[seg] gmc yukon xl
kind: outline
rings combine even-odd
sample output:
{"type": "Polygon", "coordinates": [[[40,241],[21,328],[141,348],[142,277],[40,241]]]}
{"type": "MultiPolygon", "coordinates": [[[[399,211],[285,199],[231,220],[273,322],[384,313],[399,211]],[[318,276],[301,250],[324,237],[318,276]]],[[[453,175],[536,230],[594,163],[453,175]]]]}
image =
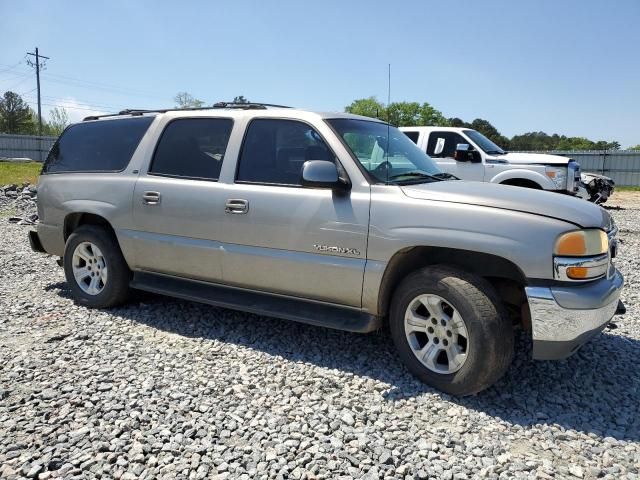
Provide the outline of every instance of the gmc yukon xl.
{"type": "Polygon", "coordinates": [[[624,279],[611,262],[616,253],[616,226],[608,213],[599,206],[567,196],[521,188],[455,180],[440,171],[436,163],[399,130],[378,120],[339,113],[319,113],[254,104],[220,104],[208,109],[143,111],[130,109],[113,116],[91,117],[66,129],[47,156],[38,185],[39,226],[29,234],[33,250],[61,257],[66,278],[76,302],[87,307],[106,308],[125,302],[131,288],[328,327],[363,333],[381,329],[391,335],[401,359],[417,378],[445,392],[458,395],[473,394],[493,384],[508,369],[514,353],[514,328],[530,332],[534,359],[564,359],[602,329],[623,306],[619,298],[624,279]]]}

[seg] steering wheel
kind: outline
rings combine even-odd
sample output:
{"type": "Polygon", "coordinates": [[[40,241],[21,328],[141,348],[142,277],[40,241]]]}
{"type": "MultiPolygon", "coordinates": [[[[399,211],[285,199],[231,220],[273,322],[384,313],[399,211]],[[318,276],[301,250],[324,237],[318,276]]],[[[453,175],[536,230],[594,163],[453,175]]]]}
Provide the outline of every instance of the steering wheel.
{"type": "Polygon", "coordinates": [[[387,179],[386,178],[388,175],[389,170],[391,170],[392,166],[390,162],[386,161],[384,161],[375,168],[372,172],[373,175],[380,179],[383,178],[387,179]]]}

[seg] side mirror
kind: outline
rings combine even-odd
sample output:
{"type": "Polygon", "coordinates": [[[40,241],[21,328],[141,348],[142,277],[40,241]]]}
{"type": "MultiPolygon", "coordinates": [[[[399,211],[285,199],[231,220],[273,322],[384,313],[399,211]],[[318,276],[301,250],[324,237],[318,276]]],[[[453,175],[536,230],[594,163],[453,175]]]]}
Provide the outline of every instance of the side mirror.
{"type": "Polygon", "coordinates": [[[316,188],[349,189],[349,183],[340,178],[336,164],[330,161],[322,160],[307,160],[302,167],[302,185],[306,187],[316,188]]]}
{"type": "Polygon", "coordinates": [[[458,161],[469,162],[480,162],[481,160],[479,153],[475,150],[469,144],[461,143],[456,145],[456,149],[454,153],[454,159],[458,161]]]}

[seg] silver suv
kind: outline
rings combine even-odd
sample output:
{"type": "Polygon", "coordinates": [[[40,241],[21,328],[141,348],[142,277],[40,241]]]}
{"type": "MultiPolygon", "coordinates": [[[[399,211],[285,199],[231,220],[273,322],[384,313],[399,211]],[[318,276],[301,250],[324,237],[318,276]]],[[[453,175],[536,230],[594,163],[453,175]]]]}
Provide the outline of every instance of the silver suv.
{"type": "Polygon", "coordinates": [[[387,327],[408,370],[427,383],[456,396],[475,393],[493,384],[509,367],[514,351],[514,329],[520,326],[531,334],[534,359],[560,359],[570,355],[625,308],[619,300],[623,279],[612,263],[616,250],[616,227],[607,211],[587,202],[547,192],[452,179],[399,130],[375,119],[337,113],[319,113],[254,104],[218,104],[214,108],[198,110],[125,111],[115,116],[91,117],[66,129],[52,149],[44,165],[38,188],[39,226],[30,235],[32,249],[61,257],[68,284],[77,303],[98,309],[124,303],[131,288],[328,327],[364,333],[387,327]]]}

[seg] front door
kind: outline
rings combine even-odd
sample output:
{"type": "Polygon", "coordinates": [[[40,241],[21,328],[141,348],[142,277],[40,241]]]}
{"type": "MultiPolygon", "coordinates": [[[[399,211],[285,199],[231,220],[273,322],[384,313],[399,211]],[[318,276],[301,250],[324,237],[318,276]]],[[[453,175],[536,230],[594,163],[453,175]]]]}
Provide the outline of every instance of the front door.
{"type": "Polygon", "coordinates": [[[368,228],[370,195],[369,188],[355,187],[350,192],[338,192],[328,188],[319,189],[303,188],[300,183],[302,164],[308,160],[337,160],[318,133],[308,124],[295,120],[258,118],[252,121],[247,128],[244,144],[238,160],[235,182],[229,191],[222,237],[224,242],[223,275],[225,283],[252,289],[319,300],[349,306],[360,307],[368,228]]]}
{"type": "Polygon", "coordinates": [[[221,259],[223,250],[219,240],[225,200],[225,186],[217,182],[233,123],[231,119],[217,118],[181,118],[170,121],[164,129],[147,172],[141,172],[135,186],[133,208],[135,230],[130,233],[134,248],[136,269],[213,281],[222,281],[221,259]]]}
{"type": "Polygon", "coordinates": [[[442,170],[458,177],[463,180],[476,181],[484,181],[484,162],[457,161],[454,157],[457,144],[468,144],[473,148],[469,141],[457,132],[449,131],[433,131],[429,135],[426,151],[428,155],[434,159],[442,170]]]}

